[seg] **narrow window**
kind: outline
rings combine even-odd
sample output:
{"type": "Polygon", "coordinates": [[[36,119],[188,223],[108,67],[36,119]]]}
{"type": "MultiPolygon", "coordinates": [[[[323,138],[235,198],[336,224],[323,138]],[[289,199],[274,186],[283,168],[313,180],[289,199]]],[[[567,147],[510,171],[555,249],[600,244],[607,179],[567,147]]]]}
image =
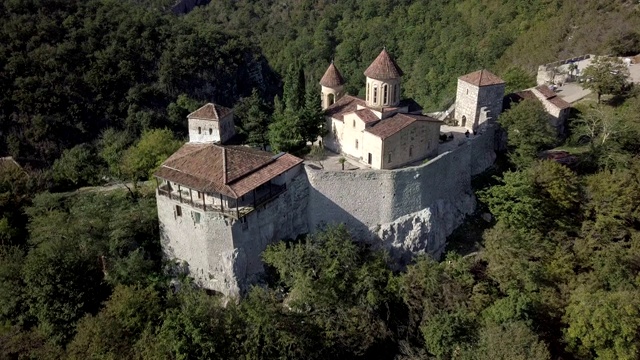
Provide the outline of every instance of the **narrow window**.
{"type": "Polygon", "coordinates": [[[201,199],[202,196],[200,191],[197,191],[197,198],[200,199],[201,199]]]}
{"type": "Polygon", "coordinates": [[[355,128],[356,127],[355,118],[353,121],[353,127],[355,128]]]}
{"type": "Polygon", "coordinates": [[[209,135],[212,135],[212,130],[213,132],[212,128],[209,128],[209,135]]]}
{"type": "Polygon", "coordinates": [[[468,92],[468,87],[466,90],[466,94],[468,95],[469,91],[468,92]]]}
{"type": "Polygon", "coordinates": [[[374,85],[373,88],[373,103],[376,104],[377,104],[377,89],[378,91],[377,85],[374,85]]]}
{"type": "Polygon", "coordinates": [[[411,158],[412,154],[412,146],[410,146],[409,149],[409,155],[411,158]]]}
{"type": "Polygon", "coordinates": [[[369,102],[370,100],[370,83],[367,83],[366,88],[366,101],[369,102]]]}
{"type": "Polygon", "coordinates": [[[388,163],[392,162],[391,161],[391,153],[388,153],[388,163]]]}
{"type": "Polygon", "coordinates": [[[355,148],[358,149],[359,142],[357,141],[359,140],[355,140],[355,148]]]}
{"type": "Polygon", "coordinates": [[[176,206],[176,216],[177,216],[181,217],[182,215],[182,211],[181,206],[177,205],[176,206]]]}
{"type": "Polygon", "coordinates": [[[383,104],[386,105],[388,104],[388,86],[386,83],[383,87],[383,104]]]}
{"type": "Polygon", "coordinates": [[[201,127],[198,127],[198,134],[201,134],[201,127]]]}
{"type": "Polygon", "coordinates": [[[192,211],[191,213],[194,224],[199,224],[201,219],[201,214],[198,212],[192,211]]]}

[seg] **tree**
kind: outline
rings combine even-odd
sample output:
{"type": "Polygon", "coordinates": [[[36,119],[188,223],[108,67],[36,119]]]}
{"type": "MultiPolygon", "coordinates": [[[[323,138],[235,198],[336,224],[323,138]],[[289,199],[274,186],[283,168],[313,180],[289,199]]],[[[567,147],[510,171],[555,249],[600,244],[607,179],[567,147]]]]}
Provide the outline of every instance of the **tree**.
{"type": "Polygon", "coordinates": [[[565,319],[568,325],[565,335],[570,347],[583,357],[591,357],[593,353],[600,359],[637,359],[640,354],[640,349],[638,345],[640,340],[640,295],[637,290],[621,291],[605,291],[601,290],[595,291],[582,287],[574,292],[566,309],[565,319]]]}
{"type": "Polygon", "coordinates": [[[552,358],[546,345],[543,341],[539,340],[537,336],[524,322],[519,321],[502,324],[492,324],[485,327],[480,331],[479,342],[477,346],[465,352],[462,359],[489,360],[547,360],[552,358]]]}
{"type": "Polygon", "coordinates": [[[300,119],[301,123],[301,132],[305,142],[316,142],[319,136],[322,136],[326,135],[325,125],[326,121],[321,106],[319,99],[321,98],[317,87],[309,87],[306,94],[305,99],[304,107],[302,110],[300,119]]]}
{"type": "Polygon", "coordinates": [[[629,71],[625,64],[618,58],[604,57],[596,57],[591,64],[591,65],[584,69],[582,76],[586,81],[583,86],[596,92],[599,105],[602,94],[611,94],[616,95],[621,93],[627,84],[629,76],[629,71]]]}
{"type": "Polygon", "coordinates": [[[136,287],[121,286],[116,286],[110,298],[106,303],[104,308],[95,316],[89,315],[85,317],[78,323],[76,336],[66,349],[70,359],[84,359],[98,357],[116,359],[133,359],[135,355],[133,349],[138,339],[142,336],[143,332],[153,329],[155,324],[159,319],[161,312],[160,298],[157,292],[149,288],[143,289],[136,287]]]}
{"type": "Polygon", "coordinates": [[[506,129],[508,138],[508,145],[512,151],[510,158],[518,167],[524,167],[528,165],[536,158],[539,151],[556,143],[556,133],[549,121],[550,117],[540,102],[533,100],[524,100],[510,109],[500,116],[499,123],[506,129]]]}
{"type": "Polygon", "coordinates": [[[507,94],[515,92],[535,86],[536,82],[534,77],[529,73],[519,67],[511,67],[502,75],[502,79],[505,81],[506,85],[505,93],[507,94]]]}
{"type": "Polygon", "coordinates": [[[286,306],[298,313],[306,315],[306,321],[318,327],[322,333],[323,345],[330,354],[362,355],[371,347],[385,341],[390,335],[386,320],[387,310],[396,300],[392,291],[393,277],[383,254],[366,250],[354,242],[344,225],[327,228],[298,243],[289,243],[281,242],[269,246],[263,255],[265,263],[275,268],[282,285],[286,291],[286,306]]]}
{"type": "Polygon", "coordinates": [[[265,102],[261,98],[258,90],[254,88],[250,97],[242,98],[236,105],[234,113],[236,121],[236,126],[240,127],[247,135],[246,142],[253,146],[257,146],[264,150],[268,144],[269,126],[270,122],[269,109],[265,102]]]}
{"type": "Polygon", "coordinates": [[[63,152],[62,157],[56,160],[53,166],[53,177],[56,182],[60,184],[64,184],[69,183],[74,186],[93,185],[99,182],[102,164],[99,157],[95,154],[95,150],[86,144],[81,144],[63,152]]]}
{"type": "Polygon", "coordinates": [[[288,108],[283,108],[276,97],[276,108],[273,115],[273,121],[269,126],[269,131],[268,135],[270,144],[273,152],[290,152],[302,149],[306,145],[300,127],[299,114],[297,114],[288,108]]]}
{"type": "Polygon", "coordinates": [[[162,130],[153,130],[145,132],[137,143],[133,146],[127,149],[122,160],[122,172],[124,176],[132,181],[136,184],[138,180],[151,178],[154,171],[172,154],[180,147],[181,142],[175,139],[172,133],[166,129],[162,130]]]}

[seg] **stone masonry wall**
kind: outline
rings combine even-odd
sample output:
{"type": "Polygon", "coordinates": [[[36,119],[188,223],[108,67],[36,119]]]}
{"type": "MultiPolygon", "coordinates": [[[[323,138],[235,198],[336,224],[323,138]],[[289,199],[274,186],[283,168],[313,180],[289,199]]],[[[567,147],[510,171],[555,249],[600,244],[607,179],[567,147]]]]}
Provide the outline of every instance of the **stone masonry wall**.
{"type": "Polygon", "coordinates": [[[391,254],[402,262],[408,261],[415,253],[429,253],[437,257],[443,251],[447,237],[475,208],[475,199],[471,187],[471,177],[491,166],[495,160],[494,143],[494,127],[489,126],[481,128],[477,136],[471,138],[455,150],[443,154],[422,165],[397,170],[341,171],[316,170],[308,166],[305,168],[310,185],[308,213],[310,231],[330,223],[345,223],[354,236],[389,250],[391,254]]]}

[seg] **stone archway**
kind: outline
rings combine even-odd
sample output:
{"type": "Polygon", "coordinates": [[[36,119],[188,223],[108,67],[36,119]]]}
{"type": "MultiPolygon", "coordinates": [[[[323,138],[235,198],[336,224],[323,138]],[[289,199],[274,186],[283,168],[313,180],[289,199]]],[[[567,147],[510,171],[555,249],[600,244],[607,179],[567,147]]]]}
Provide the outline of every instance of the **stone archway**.
{"type": "Polygon", "coordinates": [[[330,106],[334,104],[335,102],[335,94],[331,93],[329,94],[328,95],[328,106],[330,106]]]}
{"type": "Polygon", "coordinates": [[[466,126],[466,120],[467,122],[466,116],[463,115],[461,121],[461,126],[464,127],[466,126]]]}

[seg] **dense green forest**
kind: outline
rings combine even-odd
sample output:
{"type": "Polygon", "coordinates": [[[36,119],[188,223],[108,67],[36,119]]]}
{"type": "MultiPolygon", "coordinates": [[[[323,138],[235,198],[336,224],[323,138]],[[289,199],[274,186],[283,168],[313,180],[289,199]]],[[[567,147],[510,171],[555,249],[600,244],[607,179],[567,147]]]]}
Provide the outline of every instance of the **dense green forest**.
{"type": "Polygon", "coordinates": [[[13,156],[27,167],[0,166],[0,359],[269,359],[273,358],[318,359],[638,359],[640,353],[640,97],[637,89],[576,106],[567,140],[561,144],[549,128],[547,116],[539,104],[525,101],[505,113],[499,121],[508,136],[508,149],[492,171],[473,180],[480,203],[478,212],[450,237],[451,249],[441,262],[421,256],[405,269],[397,270],[384,252],[359,244],[343,226],[328,227],[309,237],[274,244],[262,255],[268,269],[263,282],[238,302],[226,300],[197,288],[161,257],[154,191],[138,183],[181,144],[186,134],[186,115],[207,100],[236,108],[238,130],[247,144],[293,150],[317,134],[317,82],[332,57],[348,81],[348,92],[359,93],[364,82],[362,72],[385,45],[404,70],[403,92],[433,110],[451,101],[457,76],[484,66],[503,76],[512,90],[530,85],[538,64],[588,52],[626,54],[640,53],[640,12],[633,1],[576,0],[348,1],[216,1],[182,16],[171,15],[168,0],[111,1],[5,0],[0,7],[0,153],[13,156]],[[540,151],[557,146],[573,153],[577,160],[571,167],[537,159],[540,151]],[[107,181],[124,183],[127,189],[74,190],[107,181]],[[491,221],[483,220],[482,213],[492,213],[491,221]]]}

